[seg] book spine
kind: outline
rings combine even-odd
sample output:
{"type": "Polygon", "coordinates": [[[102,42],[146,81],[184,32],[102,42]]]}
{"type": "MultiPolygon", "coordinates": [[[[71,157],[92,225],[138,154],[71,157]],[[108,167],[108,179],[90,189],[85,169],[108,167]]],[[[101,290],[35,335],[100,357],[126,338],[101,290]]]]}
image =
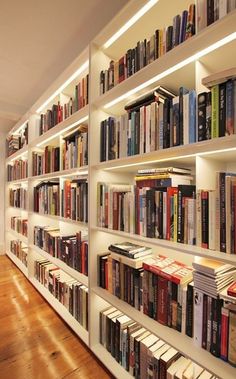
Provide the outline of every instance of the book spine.
{"type": "Polygon", "coordinates": [[[212,138],[216,138],[219,137],[219,85],[217,84],[213,86],[211,90],[212,96],[212,138]]]}

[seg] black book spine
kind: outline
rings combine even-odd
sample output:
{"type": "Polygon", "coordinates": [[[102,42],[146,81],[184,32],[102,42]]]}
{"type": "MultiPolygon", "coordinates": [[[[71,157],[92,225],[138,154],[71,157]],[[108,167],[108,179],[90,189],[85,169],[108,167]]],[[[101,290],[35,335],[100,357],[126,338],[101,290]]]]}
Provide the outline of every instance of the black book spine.
{"type": "Polygon", "coordinates": [[[165,99],[164,101],[163,118],[163,148],[169,148],[170,146],[170,112],[171,102],[169,99],[165,99]]]}
{"type": "Polygon", "coordinates": [[[201,196],[202,217],[202,240],[202,247],[207,248],[208,248],[209,240],[209,206],[208,201],[209,203],[208,196],[208,191],[202,191],[201,196]]]}
{"type": "Polygon", "coordinates": [[[184,118],[183,111],[183,95],[188,93],[188,90],[183,87],[180,87],[179,92],[179,144],[182,145],[183,145],[183,137],[184,133],[183,126],[183,116],[184,118]]]}
{"type": "Polygon", "coordinates": [[[202,93],[201,92],[198,96],[198,137],[198,141],[202,141],[206,139],[206,104],[207,106],[206,97],[206,92],[202,93]]]}
{"type": "Polygon", "coordinates": [[[219,174],[220,192],[220,251],[225,252],[226,252],[226,206],[225,201],[226,203],[225,194],[225,174],[224,172],[220,172],[219,174]]]}
{"type": "Polygon", "coordinates": [[[186,331],[185,329],[186,335],[188,335],[189,337],[193,337],[193,300],[194,302],[193,295],[194,289],[193,285],[189,284],[188,283],[187,289],[187,293],[186,312],[186,331]]]}
{"type": "Polygon", "coordinates": [[[220,357],[220,348],[221,342],[220,344],[221,334],[221,309],[223,305],[223,300],[219,299],[212,298],[212,319],[211,340],[211,348],[210,350],[213,355],[217,357],[220,357]]]}
{"type": "Polygon", "coordinates": [[[151,189],[146,191],[146,202],[147,210],[146,214],[147,218],[147,232],[146,234],[148,238],[155,238],[155,189],[151,189]]]}
{"type": "Polygon", "coordinates": [[[206,95],[206,123],[205,138],[206,140],[211,139],[211,119],[212,121],[211,115],[212,111],[211,96],[211,92],[207,92],[206,95]]]}
{"type": "Polygon", "coordinates": [[[207,0],[207,26],[208,26],[214,22],[214,0],[207,0]]]}
{"type": "Polygon", "coordinates": [[[225,136],[226,126],[226,83],[221,83],[219,86],[219,137],[225,136]]]}

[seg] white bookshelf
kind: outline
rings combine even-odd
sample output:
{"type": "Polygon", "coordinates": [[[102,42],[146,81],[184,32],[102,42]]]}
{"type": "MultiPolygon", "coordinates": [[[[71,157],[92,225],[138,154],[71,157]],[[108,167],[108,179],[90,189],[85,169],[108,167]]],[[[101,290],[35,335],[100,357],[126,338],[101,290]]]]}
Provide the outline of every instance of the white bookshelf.
{"type": "Polygon", "coordinates": [[[26,277],[27,279],[28,277],[28,271],[27,267],[23,264],[19,258],[11,252],[10,251],[6,251],[6,254],[11,260],[20,270],[26,277]]]}
{"type": "MultiPolygon", "coordinates": [[[[236,170],[236,135],[166,149],[104,162],[99,162],[100,142],[100,122],[110,116],[123,114],[126,103],[160,84],[175,91],[182,85],[190,89],[195,88],[198,93],[206,89],[201,84],[201,79],[209,74],[234,66],[236,59],[236,10],[230,13],[133,75],[104,94],[99,96],[99,72],[107,68],[111,59],[116,60],[125,53],[128,48],[134,47],[139,39],[148,38],[156,30],[172,23],[173,17],[191,4],[192,0],[182,0],[177,2],[160,0],[142,17],[106,50],[103,44],[113,35],[145,4],[148,0],[130,0],[127,4],[91,43],[87,49],[73,62],[35,103],[27,114],[18,122],[13,131],[17,129],[25,120],[29,118],[29,142],[27,146],[6,159],[6,165],[22,156],[28,158],[29,178],[6,183],[6,197],[10,186],[28,186],[28,199],[27,210],[6,206],[5,217],[6,247],[12,238],[18,238],[29,246],[30,265],[27,270],[15,256],[7,250],[7,254],[41,294],[112,373],[118,378],[132,378],[99,343],[99,312],[109,304],[113,305],[187,356],[220,378],[234,379],[236,373],[236,369],[202,349],[195,346],[192,339],[167,327],[163,326],[97,286],[97,256],[106,251],[109,243],[127,240],[132,241],[152,247],[154,253],[162,253],[188,264],[192,262],[195,256],[209,257],[236,265],[236,256],[193,246],[162,240],[148,238],[133,234],[106,229],[97,226],[97,185],[99,181],[114,183],[126,183],[133,184],[134,174],[140,168],[168,166],[174,165],[191,167],[196,175],[196,188],[215,189],[215,170],[236,170]],[[85,223],[71,220],[63,217],[33,212],[33,187],[41,181],[57,178],[61,181],[65,179],[88,174],[89,192],[89,222],[85,223]],[[87,333],[69,313],[33,276],[33,262],[40,256],[48,259],[72,277],[89,287],[89,330],[87,333]],[[89,132],[89,165],[73,169],[63,170],[61,165],[59,171],[32,177],[32,152],[49,144],[60,145],[62,138],[79,123],[87,123],[89,132]],[[35,131],[35,122],[38,118],[37,109],[81,67],[89,60],[86,68],[77,78],[81,78],[89,72],[89,104],[39,137],[35,131]],[[35,225],[47,225],[58,226],[61,230],[74,233],[79,230],[87,230],[89,239],[89,274],[87,278],[62,262],[33,245],[33,229],[35,225]],[[21,215],[28,216],[28,239],[9,229],[10,216],[21,215]],[[230,35],[232,40],[222,44],[230,35]],[[221,45],[214,49],[219,41],[221,45]]],[[[48,109],[59,97],[58,92],[41,111],[48,109]]],[[[72,82],[63,92],[71,91],[72,82]]]]}

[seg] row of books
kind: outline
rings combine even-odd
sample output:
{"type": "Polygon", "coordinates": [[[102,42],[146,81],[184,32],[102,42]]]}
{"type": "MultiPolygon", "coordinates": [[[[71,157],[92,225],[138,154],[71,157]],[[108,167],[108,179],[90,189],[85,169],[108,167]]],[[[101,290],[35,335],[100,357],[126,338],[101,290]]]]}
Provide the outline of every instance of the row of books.
{"type": "MultiPolygon", "coordinates": [[[[235,134],[236,132],[236,107],[235,103],[236,93],[236,79],[230,79],[230,80],[212,85],[209,92],[203,92],[198,95],[198,141],[206,140],[219,137],[235,134]]],[[[207,85],[208,77],[203,82],[207,85]]],[[[236,78],[236,69],[234,75],[236,78]]]]}
{"type": "Polygon", "coordinates": [[[24,219],[18,216],[14,216],[12,217],[11,218],[11,229],[15,230],[16,232],[21,234],[27,237],[28,233],[28,219],[24,219]]]}
{"type": "Polygon", "coordinates": [[[10,188],[9,191],[9,205],[13,207],[25,209],[27,208],[27,192],[26,188],[22,187],[17,187],[19,188],[10,188]]]}
{"type": "Polygon", "coordinates": [[[236,4],[235,0],[207,0],[209,1],[203,0],[199,0],[196,2],[197,10],[197,29],[198,33],[200,31],[209,25],[220,19],[226,15],[228,13],[234,10],[236,6],[236,4]]]}
{"type": "Polygon", "coordinates": [[[163,87],[159,86],[153,91],[125,106],[127,113],[116,118],[111,117],[101,122],[100,137],[101,144],[100,151],[100,161],[105,161],[138,154],[142,154],[162,149],[196,142],[197,135],[196,130],[196,94],[195,90],[189,90],[181,86],[178,95],[163,87]]]}
{"type": "Polygon", "coordinates": [[[26,123],[19,133],[15,134],[9,135],[6,140],[6,156],[8,157],[15,153],[15,152],[19,150],[28,144],[28,123],[26,123]]]}
{"type": "Polygon", "coordinates": [[[162,29],[157,29],[153,35],[149,39],[145,39],[142,41],[138,41],[136,47],[129,49],[124,56],[123,56],[117,61],[111,61],[108,69],[100,72],[100,94],[102,94],[109,90],[141,69],[154,61],[195,34],[195,5],[191,4],[188,10],[184,10],[181,15],[176,15],[173,19],[173,25],[171,25],[162,29]]]}
{"type": "Polygon", "coordinates": [[[70,116],[74,113],[82,108],[88,104],[89,75],[86,75],[75,87],[75,91],[74,98],[67,96],[63,94],[61,96],[61,100],[57,104],[53,104],[51,109],[49,109],[44,113],[40,114],[39,127],[39,135],[43,134],[50,129],[70,116]]]}
{"type": "Polygon", "coordinates": [[[34,211],[40,213],[44,214],[48,214],[56,216],[60,216],[60,187],[59,182],[60,181],[56,180],[54,181],[42,182],[37,185],[34,189],[34,211]]]}
{"type": "Polygon", "coordinates": [[[34,269],[34,275],[37,280],[45,287],[49,290],[49,291],[58,301],[62,303],[65,307],[80,324],[88,331],[88,289],[87,287],[71,277],[63,271],[46,259],[43,258],[35,260],[34,269]]]}
{"type": "Polygon", "coordinates": [[[82,233],[81,231],[75,234],[69,235],[63,235],[58,228],[46,226],[34,226],[34,244],[54,257],[62,261],[72,268],[87,276],[88,276],[88,238],[87,233],[82,233]]]}
{"type": "Polygon", "coordinates": [[[33,176],[45,174],[55,172],[60,170],[60,147],[48,146],[47,146],[41,151],[33,152],[32,155],[32,174],[33,176]]]}
{"type": "Polygon", "coordinates": [[[28,256],[28,247],[23,245],[22,241],[18,240],[11,240],[10,243],[10,251],[24,264],[27,268],[28,256]]]}
{"type": "Polygon", "coordinates": [[[23,179],[28,177],[28,160],[20,159],[16,160],[14,160],[13,164],[8,164],[7,167],[7,180],[10,181],[23,179]]]}
{"type": "Polygon", "coordinates": [[[236,237],[235,239],[236,213],[235,207],[236,201],[236,174],[227,172],[216,172],[216,190],[197,190],[197,200],[196,204],[197,210],[197,245],[202,247],[220,251],[230,254],[236,254],[236,237]]]}
{"type": "MultiPolygon", "coordinates": [[[[194,270],[193,274],[194,284],[194,290],[192,295],[193,299],[193,317],[194,329],[193,336],[196,345],[209,351],[214,355],[226,361],[235,366],[236,362],[235,342],[236,332],[235,326],[236,320],[236,301],[235,297],[224,295],[235,279],[236,268],[234,266],[217,261],[201,258],[195,258],[193,264],[194,270]]],[[[188,312],[192,313],[192,309],[189,307],[188,312]]]]}
{"type": "Polygon", "coordinates": [[[63,170],[75,168],[84,166],[88,165],[88,129],[87,125],[80,125],[77,129],[63,138],[64,142],[62,148],[62,162],[63,170]]]}
{"type": "Polygon", "coordinates": [[[100,286],[106,289],[111,293],[160,323],[185,334],[192,320],[187,318],[191,315],[186,313],[187,302],[187,285],[192,281],[193,268],[184,264],[165,257],[161,255],[153,257],[149,257],[133,259],[121,256],[113,251],[113,245],[110,246],[111,254],[107,254],[99,258],[100,262],[100,286]]]}
{"type": "Polygon", "coordinates": [[[87,177],[85,178],[78,179],[72,180],[65,180],[63,184],[63,188],[61,192],[61,213],[62,217],[71,219],[73,220],[88,223],[88,186],[87,177]]]}
{"type": "Polygon", "coordinates": [[[100,312],[100,343],[130,375],[138,379],[190,379],[194,378],[203,379],[216,379],[216,377],[195,363],[181,355],[178,351],[150,332],[126,315],[114,307],[111,306],[100,312]]]}
{"type": "Polygon", "coordinates": [[[234,346],[236,312],[235,285],[234,281],[236,270],[234,266],[216,261],[203,258],[196,258],[191,267],[161,255],[134,259],[117,253],[116,245],[121,248],[122,244],[114,244],[109,247],[110,252],[99,257],[99,285],[111,293],[160,323],[192,337],[197,345],[207,350],[216,357],[220,357],[231,364],[236,365],[236,358],[234,346]]]}
{"type": "Polygon", "coordinates": [[[105,183],[98,183],[98,226],[115,230],[124,231],[133,234],[138,234],[146,237],[153,238],[165,239],[176,242],[186,243],[194,245],[196,242],[196,227],[195,216],[196,198],[195,200],[196,189],[194,185],[176,183],[176,187],[168,186],[163,178],[163,183],[157,184],[149,185],[139,188],[138,181],[136,186],[105,183]]]}

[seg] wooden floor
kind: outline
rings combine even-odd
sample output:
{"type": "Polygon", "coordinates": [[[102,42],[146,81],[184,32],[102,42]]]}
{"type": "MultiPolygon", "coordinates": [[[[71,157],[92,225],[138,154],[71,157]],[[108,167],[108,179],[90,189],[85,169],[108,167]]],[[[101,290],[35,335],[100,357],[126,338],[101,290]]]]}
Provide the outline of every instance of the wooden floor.
{"type": "Polygon", "coordinates": [[[66,325],[17,268],[6,256],[0,256],[0,379],[7,379],[81,379],[86,378],[107,379],[112,377],[99,363],[86,347],[66,325]]]}

